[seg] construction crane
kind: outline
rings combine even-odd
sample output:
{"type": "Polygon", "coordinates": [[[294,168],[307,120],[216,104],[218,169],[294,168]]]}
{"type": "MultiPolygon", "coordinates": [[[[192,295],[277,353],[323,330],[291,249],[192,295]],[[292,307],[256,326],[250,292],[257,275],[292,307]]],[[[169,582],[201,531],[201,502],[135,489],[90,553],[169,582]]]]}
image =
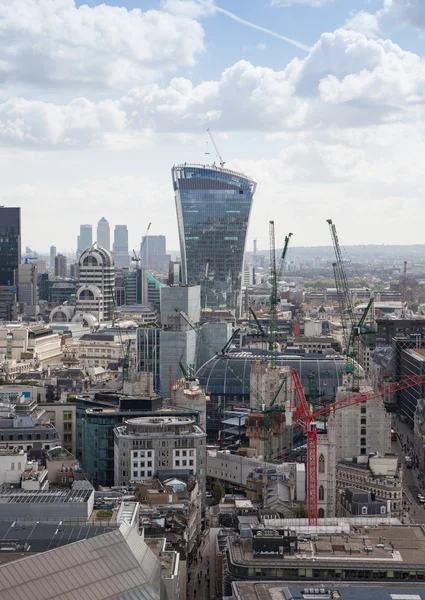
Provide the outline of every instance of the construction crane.
{"type": "Polygon", "coordinates": [[[146,241],[147,241],[147,237],[152,223],[150,222],[146,230],[144,238],[142,242],[139,254],[138,256],[136,252],[133,248],[133,256],[131,257],[131,261],[136,262],[138,267],[141,260],[142,256],[141,257],[146,241]]]}
{"type": "Polygon", "coordinates": [[[374,345],[374,333],[373,312],[374,300],[372,296],[358,321],[355,313],[355,309],[349,287],[341,250],[335,225],[330,218],[326,221],[329,225],[336,258],[336,262],[333,265],[334,274],[340,311],[342,329],[343,329],[344,350],[347,357],[347,372],[351,372],[352,376],[352,391],[359,391],[360,367],[358,363],[361,342],[368,343],[370,347],[374,345]]]}
{"type": "Polygon", "coordinates": [[[290,233],[285,238],[285,242],[280,261],[279,270],[277,270],[276,263],[275,230],[274,221],[269,221],[269,233],[270,255],[270,276],[271,282],[270,305],[269,330],[269,349],[273,352],[272,359],[272,366],[276,366],[276,362],[275,353],[278,347],[277,340],[277,318],[280,299],[278,292],[278,279],[280,276],[282,270],[292,233],[290,233]]]}
{"type": "Polygon", "coordinates": [[[317,419],[342,409],[386,396],[402,390],[412,388],[425,383],[425,375],[413,376],[399,382],[395,382],[382,387],[348,396],[314,412],[309,407],[300,378],[296,370],[292,368],[291,377],[295,393],[294,397],[296,404],[289,409],[292,415],[292,419],[300,426],[307,437],[307,504],[309,525],[318,525],[318,471],[317,448],[317,419]]]}
{"type": "MultiPolygon", "coordinates": [[[[264,415],[264,453],[266,461],[271,462],[273,413],[278,411],[283,412],[285,409],[285,404],[276,407],[276,401],[283,386],[287,380],[286,376],[282,381],[276,392],[267,407],[259,391],[253,388],[250,384],[246,385],[246,383],[235,369],[228,362],[227,367],[237,380],[242,384],[243,388],[248,387],[250,393],[256,400],[264,415]]],[[[216,356],[220,354],[210,341],[205,337],[197,326],[183,310],[177,310],[183,318],[216,356]]],[[[222,356],[228,348],[225,346],[222,351],[222,356]]],[[[231,339],[233,339],[233,334],[231,339]]]]}
{"type": "Polygon", "coordinates": [[[404,261],[403,279],[402,292],[402,316],[404,317],[406,316],[407,298],[407,261],[404,261]]]}
{"type": "Polygon", "coordinates": [[[208,127],[207,131],[213,145],[218,158],[219,158],[220,163],[220,167],[223,168],[225,164],[225,162],[222,157],[219,151],[211,131],[208,127]]]}

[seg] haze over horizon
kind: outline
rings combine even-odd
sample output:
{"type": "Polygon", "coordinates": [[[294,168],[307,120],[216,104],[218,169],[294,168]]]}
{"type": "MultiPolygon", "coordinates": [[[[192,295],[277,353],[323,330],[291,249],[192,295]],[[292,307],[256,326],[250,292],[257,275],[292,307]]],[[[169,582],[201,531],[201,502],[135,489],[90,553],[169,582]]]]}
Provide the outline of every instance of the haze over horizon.
{"type": "Polygon", "coordinates": [[[22,207],[23,242],[41,252],[52,243],[61,251],[75,249],[80,222],[94,224],[104,215],[112,226],[127,223],[130,235],[129,248],[138,248],[148,223],[152,221],[151,235],[166,234],[168,247],[179,248],[170,170],[174,163],[219,161],[205,131],[210,126],[227,167],[247,173],[259,182],[252,210],[247,249],[257,237],[259,248],[268,248],[268,220],[275,219],[278,236],[293,231],[300,246],[328,246],[330,242],[326,218],[333,217],[343,245],[368,244],[419,243],[422,239],[424,136],[425,69],[424,56],[425,3],[418,0],[231,0],[30,0],[2,0],[0,7],[0,72],[3,86],[0,95],[0,173],[2,180],[2,205],[22,207]]]}

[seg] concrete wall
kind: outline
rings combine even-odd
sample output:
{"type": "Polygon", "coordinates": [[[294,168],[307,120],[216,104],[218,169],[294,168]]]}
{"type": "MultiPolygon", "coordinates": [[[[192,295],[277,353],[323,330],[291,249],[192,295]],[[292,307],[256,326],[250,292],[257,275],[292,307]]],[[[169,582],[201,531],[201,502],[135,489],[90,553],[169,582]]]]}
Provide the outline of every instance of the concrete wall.
{"type": "Polygon", "coordinates": [[[247,486],[247,479],[250,473],[256,468],[262,468],[266,467],[273,468],[289,477],[294,481],[293,493],[294,499],[301,501],[305,501],[305,466],[298,463],[285,463],[278,465],[252,459],[237,455],[227,454],[221,452],[207,451],[207,476],[213,477],[224,481],[243,486],[247,486]]]}
{"type": "MultiPolygon", "coordinates": [[[[376,452],[382,455],[391,452],[391,415],[386,411],[382,399],[376,399],[335,411],[336,441],[336,461],[376,452]]],[[[338,390],[337,400],[353,392],[338,390]]],[[[361,391],[367,394],[367,389],[361,391]]]]}
{"type": "Polygon", "coordinates": [[[19,483],[27,462],[27,454],[22,452],[20,453],[8,454],[4,455],[0,454],[0,485],[4,483],[19,483]]]}
{"type": "Polygon", "coordinates": [[[92,502],[56,503],[40,502],[38,503],[26,502],[8,503],[0,503],[0,520],[56,520],[60,521],[87,520],[92,512],[93,506],[94,491],[92,491],[92,502]]]}

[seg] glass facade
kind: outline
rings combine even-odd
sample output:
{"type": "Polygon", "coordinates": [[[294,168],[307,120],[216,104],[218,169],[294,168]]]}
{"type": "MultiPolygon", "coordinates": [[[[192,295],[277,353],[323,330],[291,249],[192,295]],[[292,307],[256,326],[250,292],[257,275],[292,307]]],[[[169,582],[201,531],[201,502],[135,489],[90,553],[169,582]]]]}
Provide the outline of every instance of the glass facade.
{"type": "Polygon", "coordinates": [[[21,234],[20,217],[20,208],[4,207],[0,207],[0,286],[16,286],[17,282],[18,266],[21,261],[21,253],[20,238],[21,234]]]}
{"type": "Polygon", "coordinates": [[[194,285],[201,284],[201,302],[203,308],[238,310],[240,306],[243,264],[246,236],[253,197],[256,189],[256,182],[242,174],[214,166],[179,165],[172,168],[180,243],[183,284],[194,285]]]}

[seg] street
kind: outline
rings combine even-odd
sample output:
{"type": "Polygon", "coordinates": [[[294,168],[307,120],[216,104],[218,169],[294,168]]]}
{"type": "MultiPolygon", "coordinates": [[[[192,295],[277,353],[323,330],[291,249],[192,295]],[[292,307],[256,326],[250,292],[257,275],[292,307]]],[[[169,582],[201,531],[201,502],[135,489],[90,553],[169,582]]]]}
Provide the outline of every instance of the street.
{"type": "Polygon", "coordinates": [[[219,528],[212,528],[206,531],[198,551],[198,556],[195,563],[192,564],[189,570],[190,580],[188,584],[188,593],[187,595],[190,600],[194,599],[205,600],[215,600],[217,592],[216,587],[216,542],[219,528]]]}
{"type": "Polygon", "coordinates": [[[403,471],[404,485],[404,498],[407,502],[407,516],[404,517],[407,521],[425,524],[425,511],[424,507],[419,501],[417,497],[418,493],[425,494],[425,488],[419,481],[419,469],[413,467],[410,469],[405,468],[405,459],[406,453],[402,445],[409,440],[413,443],[413,432],[409,429],[408,425],[402,422],[395,416],[393,418],[393,427],[397,432],[399,436],[399,440],[392,442],[392,452],[398,455],[404,467],[403,471]]]}

